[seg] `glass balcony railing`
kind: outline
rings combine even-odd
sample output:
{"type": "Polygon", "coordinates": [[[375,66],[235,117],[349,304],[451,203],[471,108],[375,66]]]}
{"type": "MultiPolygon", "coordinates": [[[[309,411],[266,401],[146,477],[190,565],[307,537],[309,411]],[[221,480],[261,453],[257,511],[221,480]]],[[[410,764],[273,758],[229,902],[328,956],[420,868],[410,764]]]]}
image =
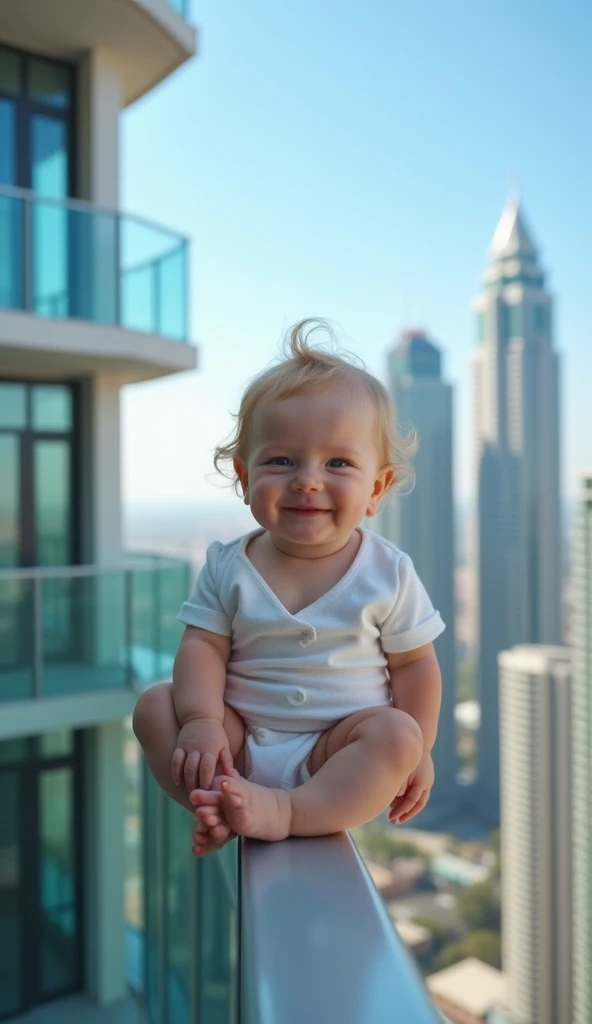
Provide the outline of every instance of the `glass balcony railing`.
{"type": "Polygon", "coordinates": [[[188,857],[193,818],[158,789],[144,765],[137,745],[130,732],[126,790],[130,839],[126,886],[127,953],[129,981],[143,1000],[149,1024],[205,1021],[209,1024],[328,1024],[440,1024],[442,1018],[432,1004],[414,961],[396,934],[385,907],[351,839],[346,834],[310,839],[294,838],[276,844],[234,840],[218,853],[196,861],[188,857]]]}
{"type": "Polygon", "coordinates": [[[184,237],[146,221],[114,211],[106,211],[79,200],[46,198],[25,190],[0,185],[0,308],[31,312],[41,317],[74,318],[150,333],[181,342],[188,341],[188,242],[184,237]]]}
{"type": "Polygon", "coordinates": [[[122,567],[107,569],[95,566],[78,566],[0,570],[0,702],[40,698],[101,690],[142,689],[157,679],[169,677],[182,629],[175,616],[189,590],[189,565],[183,562],[156,557],[131,559],[122,567]]]}

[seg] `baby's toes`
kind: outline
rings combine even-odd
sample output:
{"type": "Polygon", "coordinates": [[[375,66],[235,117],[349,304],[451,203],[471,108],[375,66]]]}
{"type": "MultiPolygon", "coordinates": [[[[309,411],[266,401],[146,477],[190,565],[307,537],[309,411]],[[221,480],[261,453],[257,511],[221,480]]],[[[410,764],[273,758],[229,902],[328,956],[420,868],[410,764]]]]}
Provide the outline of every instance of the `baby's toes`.
{"type": "Polygon", "coordinates": [[[210,834],[217,843],[222,843],[228,839],[231,833],[230,827],[226,823],[222,822],[220,824],[213,826],[210,830],[210,834]]]}

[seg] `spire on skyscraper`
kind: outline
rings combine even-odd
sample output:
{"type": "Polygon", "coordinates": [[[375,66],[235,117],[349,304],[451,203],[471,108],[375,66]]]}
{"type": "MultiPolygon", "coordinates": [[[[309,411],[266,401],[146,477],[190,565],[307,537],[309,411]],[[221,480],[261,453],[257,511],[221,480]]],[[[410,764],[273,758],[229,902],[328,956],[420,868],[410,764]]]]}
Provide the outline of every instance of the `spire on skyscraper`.
{"type": "Polygon", "coordinates": [[[525,256],[536,257],[536,249],[526,228],[518,196],[512,194],[506,203],[491,243],[490,252],[493,259],[525,256]]]}

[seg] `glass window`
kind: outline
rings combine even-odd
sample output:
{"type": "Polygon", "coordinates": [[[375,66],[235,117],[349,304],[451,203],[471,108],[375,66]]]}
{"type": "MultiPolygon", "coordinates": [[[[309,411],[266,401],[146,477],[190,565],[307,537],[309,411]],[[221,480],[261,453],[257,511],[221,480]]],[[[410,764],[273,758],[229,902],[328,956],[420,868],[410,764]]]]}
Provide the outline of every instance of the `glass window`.
{"type": "Polygon", "coordinates": [[[20,475],[19,438],[14,435],[0,435],[0,480],[3,484],[0,488],[0,568],[11,568],[19,565],[20,559],[20,475]]]}
{"type": "Polygon", "coordinates": [[[0,742],[0,764],[13,764],[27,760],[30,755],[29,748],[29,740],[26,738],[18,738],[20,739],[7,740],[0,742]]]}
{"type": "Polygon", "coordinates": [[[0,1016],[4,1017],[21,1009],[20,977],[22,966],[20,957],[22,917],[20,912],[21,862],[21,853],[18,823],[21,798],[18,773],[3,771],[0,775],[0,877],[2,881],[0,888],[0,933],[2,940],[0,962],[0,1016]]]}
{"type": "Polygon", "coordinates": [[[70,481],[70,445],[68,441],[54,440],[36,441],[34,452],[34,472],[36,564],[40,566],[69,565],[71,552],[70,535],[71,492],[70,481]]]}
{"type": "Polygon", "coordinates": [[[16,95],[21,91],[20,80],[20,60],[19,55],[7,49],[0,47],[0,92],[16,95]]]}
{"type": "MultiPolygon", "coordinates": [[[[27,419],[26,406],[26,390],[25,385],[19,383],[5,382],[0,382],[0,428],[6,428],[18,430],[25,428],[27,419]]],[[[0,473],[0,479],[4,479],[4,475],[0,473]]]]}
{"type": "Polygon", "coordinates": [[[72,394],[70,388],[59,385],[54,386],[35,386],[32,390],[32,413],[33,429],[41,431],[45,430],[56,431],[69,431],[72,427],[72,394]]]}
{"type": "Polygon", "coordinates": [[[29,86],[29,93],[31,97],[40,102],[59,109],[67,109],[70,105],[70,88],[71,80],[69,70],[63,66],[43,59],[31,58],[28,62],[29,86]]]}
{"type": "Polygon", "coordinates": [[[57,118],[42,116],[35,116],[32,121],[32,154],[31,187],[39,195],[62,198],[68,195],[68,141],[66,124],[57,118]]]}
{"type": "Polygon", "coordinates": [[[41,959],[41,987],[44,997],[72,988],[76,981],[78,956],[75,872],[73,790],[73,769],[68,767],[44,771],[39,778],[39,877],[41,925],[39,930],[41,959]]]}
{"type": "Polygon", "coordinates": [[[546,306],[538,305],[533,307],[533,317],[534,329],[538,331],[544,331],[546,328],[547,314],[546,306]]]}
{"type": "Polygon", "coordinates": [[[0,184],[11,185],[16,184],[16,115],[15,106],[12,101],[5,99],[0,99],[0,184]]]}
{"type": "Polygon", "coordinates": [[[38,737],[38,748],[39,756],[46,757],[68,755],[74,753],[74,739],[72,731],[67,729],[61,729],[46,733],[38,737]]]}

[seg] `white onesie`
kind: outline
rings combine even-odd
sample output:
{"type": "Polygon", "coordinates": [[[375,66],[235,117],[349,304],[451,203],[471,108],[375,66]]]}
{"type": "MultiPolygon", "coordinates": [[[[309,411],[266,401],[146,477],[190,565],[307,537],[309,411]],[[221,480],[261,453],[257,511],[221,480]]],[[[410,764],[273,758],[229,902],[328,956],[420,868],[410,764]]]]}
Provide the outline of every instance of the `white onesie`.
{"type": "Polygon", "coordinates": [[[388,541],[366,529],[360,528],[362,539],[355,560],[343,577],[328,592],[295,614],[289,613],[246,556],[247,543],[262,530],[257,530],[226,545],[215,541],[208,550],[193,593],[177,617],[184,623],[232,638],[224,700],[246,720],[245,748],[247,777],[261,784],[289,789],[309,779],[306,764],[321,732],[358,710],[392,704],[385,652],[407,652],[432,641],[445,629],[440,614],[435,611],[409,557],[388,541]]]}

